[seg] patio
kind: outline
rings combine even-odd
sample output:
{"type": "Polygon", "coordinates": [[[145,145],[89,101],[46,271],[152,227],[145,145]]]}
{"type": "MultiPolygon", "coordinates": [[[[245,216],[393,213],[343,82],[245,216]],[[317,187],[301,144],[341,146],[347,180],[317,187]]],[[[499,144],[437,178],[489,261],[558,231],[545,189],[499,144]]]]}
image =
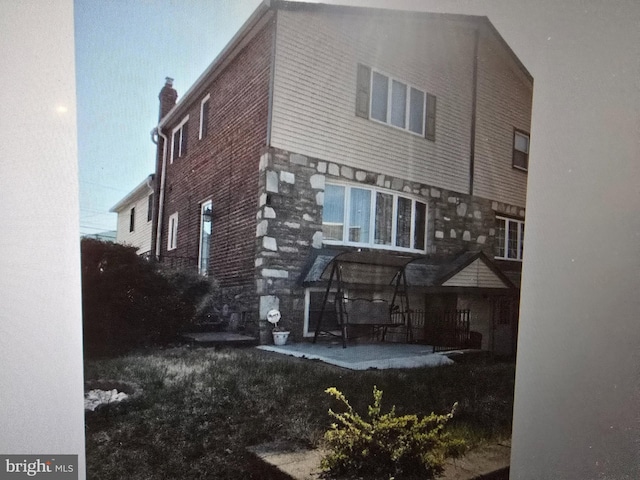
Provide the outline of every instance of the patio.
{"type": "Polygon", "coordinates": [[[433,353],[433,347],[428,345],[405,344],[399,343],[368,343],[350,344],[348,348],[343,348],[340,340],[329,343],[314,343],[307,342],[288,344],[283,346],[265,345],[256,347],[258,349],[296,357],[322,361],[329,364],[352,370],[385,369],[410,368],[427,367],[454,364],[453,360],[447,356],[460,352],[439,352],[433,353]]]}

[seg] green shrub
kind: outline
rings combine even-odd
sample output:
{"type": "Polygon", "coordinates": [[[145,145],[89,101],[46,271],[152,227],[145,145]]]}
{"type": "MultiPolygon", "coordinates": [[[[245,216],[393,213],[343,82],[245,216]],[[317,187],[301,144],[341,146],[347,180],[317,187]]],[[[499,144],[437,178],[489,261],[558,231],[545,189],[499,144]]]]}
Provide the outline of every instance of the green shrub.
{"type": "Polygon", "coordinates": [[[368,408],[368,422],[355,412],[343,394],[334,387],[329,388],[325,391],[347,406],[345,413],[337,413],[330,409],[328,414],[337,420],[325,434],[325,440],[330,452],[322,459],[321,468],[332,476],[367,478],[431,478],[442,471],[445,458],[449,456],[456,457],[464,451],[464,441],[452,438],[444,429],[445,425],[453,416],[457,404],[454,405],[450,413],[443,415],[431,414],[420,419],[415,415],[396,416],[395,405],[386,415],[381,412],[382,391],[375,386],[373,392],[374,400],[373,405],[368,408]]]}
{"type": "Polygon", "coordinates": [[[81,240],[84,346],[87,357],[120,354],[137,347],[154,344],[165,344],[173,340],[183,325],[193,317],[198,300],[212,290],[211,282],[195,273],[182,273],[174,271],[167,271],[137,255],[135,248],[87,238],[81,240]]]}

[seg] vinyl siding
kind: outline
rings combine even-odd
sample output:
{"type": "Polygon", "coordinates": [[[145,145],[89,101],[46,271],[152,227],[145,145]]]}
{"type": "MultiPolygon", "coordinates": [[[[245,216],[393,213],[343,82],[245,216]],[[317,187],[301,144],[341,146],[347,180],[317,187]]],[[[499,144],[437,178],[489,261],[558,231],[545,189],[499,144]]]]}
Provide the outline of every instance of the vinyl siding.
{"type": "Polygon", "coordinates": [[[444,281],[443,286],[462,287],[495,288],[507,288],[503,281],[483,262],[479,260],[476,260],[461,271],[445,282],[444,281]]]}
{"type": "Polygon", "coordinates": [[[532,106],[532,84],[515,65],[508,55],[504,46],[498,43],[495,38],[487,32],[483,32],[479,46],[477,114],[475,153],[474,194],[482,197],[523,207],[526,199],[527,173],[512,167],[513,138],[514,127],[529,132],[532,106]]]}
{"type": "Polygon", "coordinates": [[[340,14],[324,11],[280,11],[278,15],[272,118],[271,146],[317,158],[462,192],[468,192],[473,53],[474,36],[471,27],[465,24],[435,24],[429,20],[417,21],[409,16],[389,18],[368,15],[340,14]],[[437,121],[435,142],[400,129],[355,116],[357,63],[362,64],[437,96],[437,121]]]}
{"type": "Polygon", "coordinates": [[[148,208],[148,196],[152,193],[152,189],[148,189],[140,195],[136,197],[126,206],[118,212],[116,242],[119,243],[138,247],[138,254],[143,254],[151,250],[152,222],[147,220],[148,208]],[[135,206],[135,218],[134,231],[130,233],[130,210],[135,206]]]}

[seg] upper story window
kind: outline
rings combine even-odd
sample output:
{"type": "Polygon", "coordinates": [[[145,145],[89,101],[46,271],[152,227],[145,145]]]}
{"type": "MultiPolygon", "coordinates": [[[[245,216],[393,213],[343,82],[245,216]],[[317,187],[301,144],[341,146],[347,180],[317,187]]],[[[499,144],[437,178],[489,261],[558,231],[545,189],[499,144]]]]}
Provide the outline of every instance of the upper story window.
{"type": "Polygon", "coordinates": [[[188,124],[189,116],[186,116],[178,126],[174,128],[172,136],[171,163],[176,159],[185,156],[187,152],[188,124]]]}
{"type": "Polygon", "coordinates": [[[178,211],[169,217],[169,227],[167,245],[167,250],[173,250],[177,248],[178,219],[178,211]]]}
{"type": "Polygon", "coordinates": [[[426,203],[395,193],[365,187],[334,184],[327,184],[325,188],[323,214],[323,232],[324,242],[328,244],[341,244],[375,248],[424,252],[426,248],[426,218],[427,214],[426,203]]]}
{"type": "Polygon", "coordinates": [[[524,221],[501,217],[496,217],[497,223],[497,234],[496,238],[497,246],[497,254],[495,258],[513,260],[522,260],[523,256],[524,226],[524,221]]]}
{"type": "Polygon", "coordinates": [[[135,228],[135,207],[132,207],[130,211],[130,219],[129,232],[133,232],[135,228]]]}
{"type": "Polygon", "coordinates": [[[390,125],[425,137],[430,140],[435,140],[436,108],[436,97],[404,82],[372,69],[359,63],[357,74],[356,115],[390,125]]]}
{"type": "Polygon", "coordinates": [[[514,128],[513,151],[513,167],[527,171],[528,169],[529,141],[529,134],[523,131],[514,128]]]}
{"type": "Polygon", "coordinates": [[[208,132],[209,115],[210,95],[211,94],[207,94],[201,102],[200,109],[199,139],[202,139],[206,137],[208,132]]]}

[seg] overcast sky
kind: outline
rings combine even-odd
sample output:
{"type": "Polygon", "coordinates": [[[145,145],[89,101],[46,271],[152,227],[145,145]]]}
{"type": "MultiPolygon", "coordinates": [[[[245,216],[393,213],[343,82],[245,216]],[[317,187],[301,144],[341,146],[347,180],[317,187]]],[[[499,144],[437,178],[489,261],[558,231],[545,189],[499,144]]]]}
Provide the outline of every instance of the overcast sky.
{"type": "Polygon", "coordinates": [[[175,79],[174,85],[180,97],[189,88],[236,32],[260,2],[256,0],[75,0],[76,71],[77,85],[80,206],[80,225],[81,235],[116,229],[116,214],[107,211],[154,170],[155,147],[150,138],[150,132],[157,123],[158,109],[158,94],[167,75],[175,79]]]}

